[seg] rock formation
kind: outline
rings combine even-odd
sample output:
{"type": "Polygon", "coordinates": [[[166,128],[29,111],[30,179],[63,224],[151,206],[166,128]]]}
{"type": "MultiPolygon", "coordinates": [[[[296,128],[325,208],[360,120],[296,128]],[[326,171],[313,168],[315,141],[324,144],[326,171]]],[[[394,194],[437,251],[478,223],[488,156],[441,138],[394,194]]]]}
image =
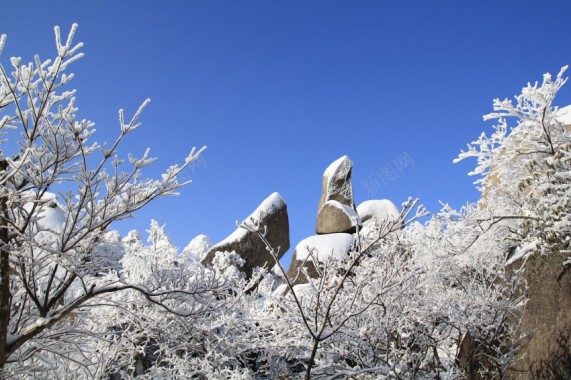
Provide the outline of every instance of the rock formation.
{"type": "Polygon", "coordinates": [[[329,200],[323,204],[318,213],[316,224],[316,233],[319,234],[344,233],[351,233],[356,231],[356,226],[360,225],[358,213],[351,207],[345,204],[343,204],[335,200],[329,200]]]}
{"type": "Polygon", "coordinates": [[[318,207],[319,210],[327,200],[334,200],[354,208],[353,195],[351,181],[353,163],[348,156],[345,155],[330,164],[323,174],[322,181],[322,191],[318,207]]]}
{"type": "Polygon", "coordinates": [[[319,273],[314,263],[318,262],[323,262],[330,257],[337,258],[342,258],[347,256],[351,249],[354,238],[352,234],[344,233],[336,233],[324,235],[315,235],[307,238],[298,243],[295,249],[287,275],[296,285],[307,283],[310,280],[306,277],[313,278],[319,278],[319,273]],[[301,266],[305,267],[305,271],[298,271],[301,266]],[[307,276],[303,273],[307,272],[307,276]]]}
{"type": "MultiPolygon", "coordinates": [[[[236,252],[245,262],[241,269],[249,279],[255,267],[271,268],[275,264],[274,259],[267,250],[265,245],[257,234],[240,227],[238,227],[234,232],[225,239],[212,247],[201,262],[205,265],[212,265],[216,252],[236,252]]],[[[278,259],[290,248],[289,235],[289,223],[286,203],[279,193],[273,193],[261,203],[258,208],[244,221],[251,225],[256,225],[266,229],[266,238],[271,246],[278,251],[278,259]]]]}
{"type": "Polygon", "coordinates": [[[365,224],[370,221],[376,220],[377,224],[379,224],[396,220],[400,217],[400,212],[392,201],[385,199],[378,200],[368,200],[361,203],[356,210],[359,217],[363,224],[365,224]]]}
{"type": "Polygon", "coordinates": [[[353,164],[348,156],[343,156],[332,163],[325,171],[322,178],[322,191],[319,202],[316,224],[316,233],[321,234],[355,232],[356,228],[360,223],[358,216],[355,210],[351,181],[352,169],[353,164]]]}
{"type": "Polygon", "coordinates": [[[330,164],[323,174],[322,179],[322,191],[319,202],[316,223],[316,235],[303,240],[296,246],[287,275],[297,285],[307,283],[310,278],[319,278],[319,271],[315,266],[326,261],[329,257],[342,258],[347,256],[351,249],[354,238],[352,234],[361,223],[354,204],[351,180],[353,162],[347,156],[343,156],[330,164]]]}

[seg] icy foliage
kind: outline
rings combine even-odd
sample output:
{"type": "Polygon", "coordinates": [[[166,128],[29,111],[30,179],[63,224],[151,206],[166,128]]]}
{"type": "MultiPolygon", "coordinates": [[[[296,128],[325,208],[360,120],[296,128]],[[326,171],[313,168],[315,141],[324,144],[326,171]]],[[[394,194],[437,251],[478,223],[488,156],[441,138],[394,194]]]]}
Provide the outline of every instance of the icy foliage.
{"type": "Polygon", "coordinates": [[[184,256],[191,262],[201,261],[213,245],[209,237],[201,233],[191,240],[187,246],[183,249],[182,254],[184,256]]]}
{"type": "Polygon", "coordinates": [[[213,267],[218,271],[223,274],[227,276],[237,275],[239,273],[239,269],[244,265],[245,261],[234,251],[230,252],[225,251],[221,252],[216,252],[213,262],[213,267]]]}
{"type": "MultiPolygon", "coordinates": [[[[27,376],[38,371],[56,371],[46,377],[97,377],[102,369],[92,369],[90,365],[97,362],[98,354],[85,345],[99,330],[90,321],[90,311],[100,304],[106,304],[102,296],[134,287],[121,276],[121,260],[130,260],[123,256],[123,247],[118,235],[109,228],[113,222],[125,219],[156,198],[174,194],[184,184],[178,181],[179,174],[198,157],[202,150],[193,149],[181,165],[170,166],[158,180],[143,178],[141,171],[154,161],[147,150],[141,159],[128,154],[126,160],[120,159],[118,148],[140,125],[139,117],[149,101],[144,102],[128,120],[122,109],[119,113],[119,126],[116,139],[109,145],[96,143],[94,122],[77,118],[75,91],[67,87],[74,75],[67,72],[71,64],[83,56],[82,45],[72,42],[77,26],[73,24],[67,38],[63,39],[59,28],[55,28],[56,53],[54,59],[42,60],[36,55],[32,63],[23,63],[19,57],[10,58],[8,64],[0,64],[0,132],[3,150],[0,154],[0,210],[2,215],[0,238],[0,377],[27,376]]],[[[133,275],[140,282],[151,277],[152,267],[133,275]]],[[[139,288],[138,292],[150,297],[159,288],[139,288]]],[[[7,39],[3,35],[0,39],[0,51],[7,39]]],[[[166,246],[155,246],[166,255],[166,246]]]]}
{"type": "Polygon", "coordinates": [[[121,260],[122,267],[127,269],[122,270],[123,277],[128,283],[135,284],[141,284],[147,282],[157,268],[169,267],[177,262],[178,254],[177,249],[171,242],[164,230],[164,226],[160,226],[155,220],[151,220],[151,228],[147,231],[149,235],[147,240],[150,246],[145,247],[137,234],[132,233],[124,240],[126,253],[121,260]]]}
{"type": "Polygon", "coordinates": [[[515,245],[526,245],[538,240],[537,250],[546,253],[554,251],[570,252],[571,226],[571,139],[571,127],[569,123],[569,106],[562,109],[557,108],[553,104],[556,94],[568,79],[563,76],[568,66],[564,66],[555,79],[549,74],[545,74],[542,83],[528,84],[515,99],[515,104],[510,100],[494,100],[494,113],[485,116],[486,120],[495,119],[499,122],[494,126],[495,132],[489,137],[485,134],[468,146],[468,150],[462,152],[457,160],[473,157],[477,159],[477,167],[470,174],[483,176],[478,181],[483,192],[481,206],[493,209],[496,220],[509,219],[518,220],[519,238],[515,245]],[[510,118],[515,119],[515,126],[509,129],[507,123],[510,118]]]}
{"type": "MultiPolygon", "coordinates": [[[[194,239],[181,256],[162,226],[153,220],[146,243],[135,230],[122,239],[109,227],[159,196],[171,194],[181,186],[176,175],[201,152],[194,150],[181,166],[170,167],[160,180],[142,180],[140,170],[154,160],[146,154],[141,158],[128,157],[129,170],[116,155],[120,141],[138,127],[141,107],[129,122],[120,111],[120,136],[110,147],[93,143],[93,123],[75,120],[74,92],[62,90],[72,77],[61,72],[82,55],[72,42],[75,25],[64,44],[56,28],[56,59],[24,65],[18,57],[11,60],[11,75],[0,65],[0,129],[7,143],[15,139],[22,151],[10,157],[0,157],[0,206],[3,216],[0,231],[0,378],[212,379],[317,379],[462,379],[469,371],[483,379],[505,379],[521,342],[516,332],[526,300],[519,259],[535,253],[569,252],[570,162],[569,129],[563,123],[567,113],[551,106],[556,92],[565,82],[562,71],[554,81],[548,74],[541,85],[528,85],[515,102],[495,100],[493,118],[499,118],[492,137],[481,136],[460,158],[475,157],[478,161],[474,174],[481,174],[482,201],[456,210],[446,205],[423,225],[418,220],[428,214],[417,200],[407,199],[399,212],[388,202],[364,203],[361,212],[378,218],[356,233],[312,236],[297,245],[298,259],[313,259],[319,276],[302,285],[294,285],[267,239],[261,217],[282,207],[284,200],[275,192],[244,222],[245,230],[257,234],[277,263],[272,271],[257,269],[248,280],[237,269],[245,263],[235,252],[217,252],[212,269],[186,257],[203,253],[211,243],[203,235],[194,239]],[[511,131],[507,126],[508,115],[518,121],[511,131]]],[[[349,160],[344,156],[324,172],[336,181],[349,173],[349,160]]]]}

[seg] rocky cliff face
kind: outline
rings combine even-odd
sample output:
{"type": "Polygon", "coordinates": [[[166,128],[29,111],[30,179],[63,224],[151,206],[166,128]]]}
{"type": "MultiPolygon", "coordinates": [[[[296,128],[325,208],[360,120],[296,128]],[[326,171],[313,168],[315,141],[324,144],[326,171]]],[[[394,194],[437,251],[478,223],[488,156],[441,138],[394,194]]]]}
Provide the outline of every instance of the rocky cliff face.
{"type": "MultiPolygon", "coordinates": [[[[513,377],[519,379],[571,379],[571,268],[561,265],[567,256],[559,252],[552,252],[546,255],[536,254],[529,257],[525,263],[524,277],[527,283],[527,296],[528,300],[519,332],[532,334],[523,348],[519,361],[514,368],[513,377]]],[[[513,266],[519,266],[520,262],[515,262],[513,266]]]]}

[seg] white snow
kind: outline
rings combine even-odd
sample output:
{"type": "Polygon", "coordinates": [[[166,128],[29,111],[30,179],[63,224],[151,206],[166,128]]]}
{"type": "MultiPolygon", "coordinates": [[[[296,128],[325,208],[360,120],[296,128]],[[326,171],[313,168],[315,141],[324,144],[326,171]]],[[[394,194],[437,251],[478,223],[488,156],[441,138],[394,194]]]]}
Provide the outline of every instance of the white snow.
{"type": "Polygon", "coordinates": [[[33,323],[26,327],[22,333],[23,336],[32,332],[38,328],[45,326],[53,320],[53,318],[47,318],[39,317],[33,323]]]}
{"type": "Polygon", "coordinates": [[[279,193],[274,192],[264,200],[250,216],[252,218],[258,220],[264,215],[270,214],[278,210],[287,204],[279,193]]]}
{"type": "Polygon", "coordinates": [[[522,247],[507,261],[506,260],[505,266],[509,266],[510,265],[518,260],[525,258],[536,249],[537,245],[537,241],[533,241],[533,242],[527,244],[522,247]]]}
{"type": "Polygon", "coordinates": [[[351,248],[354,238],[352,234],[342,233],[332,233],[334,234],[315,235],[307,238],[298,243],[295,250],[297,260],[305,260],[311,252],[315,256],[316,254],[318,261],[325,261],[330,257],[340,259],[345,257],[351,248]]]}
{"type": "Polygon", "coordinates": [[[378,223],[385,221],[393,221],[398,219],[401,213],[391,200],[383,199],[379,200],[368,200],[361,203],[357,208],[357,213],[362,221],[364,222],[370,219],[376,219],[378,223]]]}
{"type": "Polygon", "coordinates": [[[120,271],[121,266],[120,262],[124,254],[124,247],[121,241],[120,235],[118,231],[112,230],[107,232],[106,232],[92,252],[92,263],[108,268],[113,268],[120,271]]]}
{"type": "MultiPolygon", "coordinates": [[[[281,208],[287,205],[281,194],[274,192],[263,201],[249,217],[245,219],[245,222],[252,224],[258,223],[265,215],[272,214],[281,208]]],[[[244,228],[238,228],[225,239],[214,246],[213,248],[231,243],[243,239],[247,232],[244,228]]]]}
{"type": "Polygon", "coordinates": [[[281,284],[277,286],[271,293],[273,297],[281,297],[285,294],[288,289],[288,285],[286,284],[281,284]]]}
{"type": "Polygon", "coordinates": [[[228,244],[234,242],[242,240],[246,235],[248,231],[242,228],[237,227],[227,238],[213,246],[212,248],[215,249],[220,246],[228,244]]]}
{"type": "Polygon", "coordinates": [[[557,111],[556,116],[557,120],[564,125],[568,125],[567,126],[571,125],[571,105],[568,105],[568,106],[561,108],[557,111]]]}
{"type": "Polygon", "coordinates": [[[342,172],[346,173],[346,169],[348,166],[349,170],[353,165],[353,163],[350,158],[346,155],[344,155],[329,165],[325,171],[324,170],[323,176],[328,178],[331,180],[335,173],[339,171],[339,168],[343,168],[342,172]]]}
{"type": "MultiPolygon", "coordinates": [[[[38,229],[41,231],[46,230],[56,233],[62,233],[66,222],[66,215],[64,211],[57,202],[57,198],[55,194],[49,193],[45,193],[40,200],[35,202],[35,203],[39,203],[37,210],[38,229]]],[[[32,210],[34,203],[30,202],[24,205],[24,209],[29,212],[32,210]]]]}
{"type": "Polygon", "coordinates": [[[189,242],[187,246],[183,249],[182,254],[187,257],[189,261],[193,262],[202,260],[212,246],[212,241],[208,236],[203,234],[199,234],[189,242]]]}

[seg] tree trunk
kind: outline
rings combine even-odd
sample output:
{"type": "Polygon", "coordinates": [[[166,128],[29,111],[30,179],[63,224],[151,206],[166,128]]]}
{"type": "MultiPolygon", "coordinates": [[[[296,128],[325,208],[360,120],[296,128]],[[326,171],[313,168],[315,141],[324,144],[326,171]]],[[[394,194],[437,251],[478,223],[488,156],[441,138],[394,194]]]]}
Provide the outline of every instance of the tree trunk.
{"type": "MultiPolygon", "coordinates": [[[[5,220],[7,213],[7,197],[3,195],[0,199],[0,210],[2,218],[0,218],[0,374],[3,369],[7,359],[7,338],[10,316],[10,264],[9,260],[10,256],[10,252],[8,248],[8,243],[9,233],[7,224],[5,220]]],[[[0,171],[5,173],[7,166],[6,160],[0,160],[0,171]]]]}

